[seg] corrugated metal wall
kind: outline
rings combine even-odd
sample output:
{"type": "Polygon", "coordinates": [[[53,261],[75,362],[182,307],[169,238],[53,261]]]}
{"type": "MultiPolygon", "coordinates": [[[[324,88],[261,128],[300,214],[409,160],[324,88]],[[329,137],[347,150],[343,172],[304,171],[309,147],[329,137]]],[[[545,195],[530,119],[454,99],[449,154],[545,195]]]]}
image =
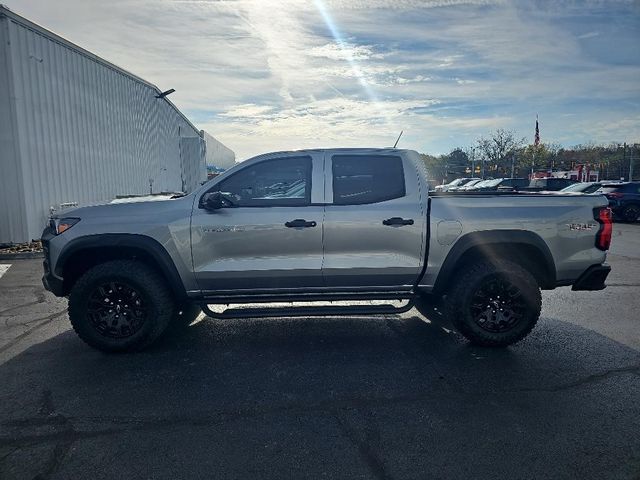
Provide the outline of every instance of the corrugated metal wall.
{"type": "Polygon", "coordinates": [[[204,161],[197,163],[192,160],[195,158],[204,158],[205,152],[205,142],[203,138],[199,137],[182,137],[180,140],[180,151],[183,191],[191,191],[203,181],[203,176],[206,180],[206,167],[204,161]]]}
{"type": "Polygon", "coordinates": [[[11,107],[10,80],[8,64],[8,51],[4,46],[8,44],[8,29],[4,20],[0,16],[0,243],[9,242],[11,238],[22,238],[26,227],[26,207],[24,202],[16,200],[23,198],[22,177],[18,155],[16,151],[14,113],[11,107]]]}
{"type": "MultiPolygon", "coordinates": [[[[5,33],[1,47],[5,50],[9,87],[13,101],[13,153],[1,147],[3,177],[7,167],[17,160],[22,172],[12,172],[9,182],[18,183],[22,198],[15,198],[16,187],[3,200],[2,208],[19,210],[19,201],[25,205],[26,212],[21,215],[23,225],[7,230],[3,221],[0,227],[0,243],[22,241],[39,237],[51,207],[68,202],[77,202],[82,205],[113,199],[116,195],[149,193],[149,178],[153,178],[153,191],[182,191],[184,175],[182,164],[188,164],[190,172],[204,170],[204,152],[191,151],[194,157],[190,159],[181,156],[180,137],[197,137],[201,134],[167,100],[154,98],[157,93],[154,87],[64,43],[12,18],[0,16],[0,29],[5,33]]],[[[186,187],[189,192],[201,181],[189,173],[186,187]]]]}
{"type": "Polygon", "coordinates": [[[206,145],[206,164],[221,169],[228,169],[235,165],[235,153],[230,149],[206,132],[203,132],[206,145]]]}

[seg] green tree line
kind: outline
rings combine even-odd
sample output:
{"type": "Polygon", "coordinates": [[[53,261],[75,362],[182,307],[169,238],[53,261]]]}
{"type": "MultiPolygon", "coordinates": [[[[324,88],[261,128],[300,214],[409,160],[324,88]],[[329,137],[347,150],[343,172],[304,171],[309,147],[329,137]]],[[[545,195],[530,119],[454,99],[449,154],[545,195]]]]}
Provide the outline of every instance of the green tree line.
{"type": "Polygon", "coordinates": [[[527,177],[532,171],[561,171],[572,170],[579,164],[587,166],[592,170],[599,170],[601,179],[612,180],[628,179],[630,162],[634,162],[633,179],[640,179],[640,144],[626,145],[617,143],[603,144],[584,144],[566,148],[554,143],[526,144],[525,138],[517,137],[514,131],[498,129],[486,137],[481,137],[471,146],[454,148],[449,154],[435,156],[421,153],[431,180],[437,183],[446,182],[460,177],[471,176],[486,178],[515,177],[527,177]]]}

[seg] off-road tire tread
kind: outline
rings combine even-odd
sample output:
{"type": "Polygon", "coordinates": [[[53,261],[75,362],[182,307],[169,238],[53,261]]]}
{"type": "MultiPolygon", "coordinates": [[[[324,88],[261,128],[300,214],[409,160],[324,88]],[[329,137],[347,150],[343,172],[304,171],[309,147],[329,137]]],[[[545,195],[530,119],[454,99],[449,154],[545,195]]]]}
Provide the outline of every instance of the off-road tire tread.
{"type": "Polygon", "coordinates": [[[68,305],[68,315],[72,326],[77,335],[86,343],[93,347],[106,352],[132,352],[142,350],[150,345],[161,336],[176,313],[176,307],[172,294],[163,278],[151,268],[138,261],[132,260],[115,260],[96,265],[83,274],[76,282],[71,290],[68,305]],[[123,340],[119,345],[97,340],[87,333],[86,318],[83,312],[86,302],[86,291],[98,279],[112,276],[123,277],[131,280],[145,290],[147,295],[151,297],[152,307],[157,313],[145,321],[151,322],[151,328],[141,337],[123,340]]]}
{"type": "Polygon", "coordinates": [[[516,263],[508,261],[489,262],[485,261],[479,261],[469,266],[456,281],[447,294],[446,308],[449,319],[456,329],[473,344],[488,347],[504,347],[517,343],[529,334],[538,321],[541,309],[541,293],[538,283],[531,273],[516,263]],[[483,278],[496,273],[503,273],[511,277],[517,278],[522,284],[523,293],[529,297],[531,305],[530,315],[524,328],[516,328],[511,332],[496,334],[474,327],[468,323],[473,322],[468,312],[464,311],[467,297],[470,292],[470,287],[483,278]]]}

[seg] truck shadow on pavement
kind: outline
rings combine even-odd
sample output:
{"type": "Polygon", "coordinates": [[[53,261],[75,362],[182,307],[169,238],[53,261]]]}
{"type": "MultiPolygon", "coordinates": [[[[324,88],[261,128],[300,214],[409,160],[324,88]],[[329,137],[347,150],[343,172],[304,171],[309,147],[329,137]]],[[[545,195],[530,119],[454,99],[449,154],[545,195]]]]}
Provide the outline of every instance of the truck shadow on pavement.
{"type": "Polygon", "coordinates": [[[220,320],[206,318],[180,332],[165,337],[150,349],[137,354],[109,355],[88,348],[70,330],[33,346],[0,366],[0,479],[13,478],[369,478],[634,478],[640,471],[640,353],[596,333],[556,319],[542,319],[528,339],[508,349],[495,350],[472,347],[454,333],[428,323],[412,311],[404,317],[220,320]]]}

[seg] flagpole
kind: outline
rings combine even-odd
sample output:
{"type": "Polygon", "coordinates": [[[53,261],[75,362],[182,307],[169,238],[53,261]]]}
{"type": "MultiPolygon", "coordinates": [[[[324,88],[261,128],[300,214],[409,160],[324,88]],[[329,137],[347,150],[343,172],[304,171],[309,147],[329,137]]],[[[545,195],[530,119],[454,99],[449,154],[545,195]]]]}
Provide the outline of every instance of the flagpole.
{"type": "Polygon", "coordinates": [[[534,145],[533,155],[532,153],[532,158],[531,171],[530,178],[533,179],[534,169],[536,153],[536,148],[534,145]]]}
{"type": "Polygon", "coordinates": [[[534,169],[537,150],[538,146],[540,142],[539,129],[538,118],[538,114],[536,114],[535,136],[534,137],[534,147],[532,156],[531,173],[531,179],[533,179],[534,169]]]}

